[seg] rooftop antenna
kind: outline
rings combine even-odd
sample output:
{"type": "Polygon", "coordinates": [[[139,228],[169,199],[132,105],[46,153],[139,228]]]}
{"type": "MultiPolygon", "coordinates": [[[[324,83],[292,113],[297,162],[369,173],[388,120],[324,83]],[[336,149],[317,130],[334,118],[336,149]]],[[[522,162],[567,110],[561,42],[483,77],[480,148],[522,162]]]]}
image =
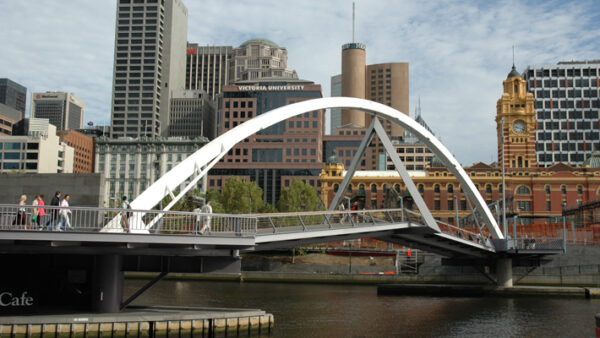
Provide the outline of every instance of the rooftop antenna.
{"type": "Polygon", "coordinates": [[[512,47],[512,57],[513,69],[515,69],[515,53],[514,44],[512,47]]]}
{"type": "Polygon", "coordinates": [[[355,2],[353,2],[352,5],[352,43],[356,42],[355,41],[355,2]]]}

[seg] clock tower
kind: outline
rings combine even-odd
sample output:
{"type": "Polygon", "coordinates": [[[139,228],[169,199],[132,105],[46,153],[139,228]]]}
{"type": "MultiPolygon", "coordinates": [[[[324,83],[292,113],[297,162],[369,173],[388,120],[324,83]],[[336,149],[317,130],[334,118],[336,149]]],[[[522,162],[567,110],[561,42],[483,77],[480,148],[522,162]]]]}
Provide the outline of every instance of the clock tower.
{"type": "Polygon", "coordinates": [[[536,124],[534,106],[534,99],[533,94],[526,92],[526,82],[516,70],[513,63],[512,71],[508,75],[507,79],[503,81],[503,92],[502,96],[497,103],[497,113],[496,117],[498,144],[498,163],[500,164],[502,160],[502,144],[504,141],[504,162],[505,168],[533,168],[538,167],[536,158],[535,139],[536,124]]]}

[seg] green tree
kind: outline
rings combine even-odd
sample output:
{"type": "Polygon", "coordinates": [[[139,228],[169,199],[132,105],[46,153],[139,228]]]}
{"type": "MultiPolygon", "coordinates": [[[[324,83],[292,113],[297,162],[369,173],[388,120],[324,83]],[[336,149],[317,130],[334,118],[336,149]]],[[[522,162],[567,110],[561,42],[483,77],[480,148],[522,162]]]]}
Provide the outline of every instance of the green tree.
{"type": "Polygon", "coordinates": [[[222,192],[219,201],[226,213],[237,214],[259,213],[265,205],[262,198],[263,192],[261,188],[254,182],[247,182],[242,180],[238,177],[229,177],[222,188],[222,192]]]}
{"type": "Polygon", "coordinates": [[[316,191],[313,187],[299,180],[293,180],[289,189],[283,188],[278,203],[278,208],[280,212],[289,212],[312,211],[321,210],[321,204],[316,191]]]}
{"type": "Polygon", "coordinates": [[[213,213],[226,213],[226,212],[221,202],[222,196],[221,198],[221,193],[217,190],[213,189],[209,189],[206,193],[204,197],[206,201],[210,200],[213,213]]]}

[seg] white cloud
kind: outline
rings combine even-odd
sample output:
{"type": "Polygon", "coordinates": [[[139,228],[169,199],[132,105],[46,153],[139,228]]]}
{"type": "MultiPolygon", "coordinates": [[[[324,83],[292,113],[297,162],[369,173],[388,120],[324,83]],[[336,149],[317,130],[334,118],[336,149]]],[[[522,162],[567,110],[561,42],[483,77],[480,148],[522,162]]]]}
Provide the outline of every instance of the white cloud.
{"type": "MultiPolygon", "coordinates": [[[[553,64],[561,60],[599,59],[600,5],[595,1],[526,1],[460,2],[448,1],[357,1],[356,39],[367,44],[367,63],[410,62],[411,112],[420,95],[425,119],[462,163],[469,164],[478,161],[490,161],[496,153],[494,117],[497,99],[501,96],[502,84],[512,64],[511,46],[516,45],[516,66],[521,71],[529,64],[553,64]]],[[[110,106],[114,39],[115,1],[74,0],[70,1],[30,0],[0,2],[0,45],[4,46],[0,61],[1,77],[8,77],[28,87],[29,91],[68,90],[85,100],[87,108],[86,119],[105,123],[110,121],[110,106]]],[[[249,38],[267,38],[288,49],[290,67],[296,69],[301,78],[322,84],[324,96],[329,96],[329,78],[341,71],[341,44],[351,41],[351,0],[320,1],[312,0],[294,2],[258,0],[227,1],[209,0],[198,1],[184,0],[189,10],[188,41],[205,45],[238,45],[249,38]]]]}

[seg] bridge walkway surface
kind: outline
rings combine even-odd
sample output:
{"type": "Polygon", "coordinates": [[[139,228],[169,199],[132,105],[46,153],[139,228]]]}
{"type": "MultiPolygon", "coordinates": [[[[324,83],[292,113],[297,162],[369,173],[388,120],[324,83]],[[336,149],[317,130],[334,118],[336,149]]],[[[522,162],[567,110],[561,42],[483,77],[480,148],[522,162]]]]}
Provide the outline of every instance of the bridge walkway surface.
{"type": "Polygon", "coordinates": [[[428,251],[448,257],[485,257],[510,254],[555,254],[564,247],[562,239],[534,238],[503,240],[495,240],[485,231],[476,232],[438,221],[439,232],[427,226],[419,213],[405,209],[363,210],[357,211],[326,211],[245,215],[223,214],[206,214],[189,212],[76,207],[65,208],[45,206],[45,213],[38,225],[32,218],[34,211],[32,206],[0,205],[0,249],[4,252],[64,252],[138,254],[162,254],[208,256],[231,255],[231,250],[247,252],[369,237],[428,251]]]}

